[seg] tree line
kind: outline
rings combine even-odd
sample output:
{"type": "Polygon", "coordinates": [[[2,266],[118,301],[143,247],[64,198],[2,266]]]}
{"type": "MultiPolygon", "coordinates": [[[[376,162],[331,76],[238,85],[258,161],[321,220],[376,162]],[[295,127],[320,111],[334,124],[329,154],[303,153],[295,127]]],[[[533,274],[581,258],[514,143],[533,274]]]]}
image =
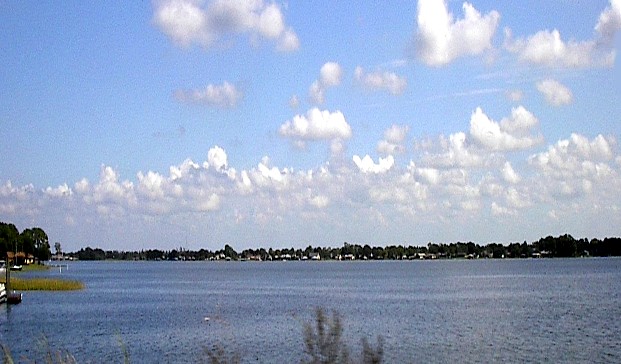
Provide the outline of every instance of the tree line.
{"type": "Polygon", "coordinates": [[[6,259],[8,252],[19,253],[24,253],[26,257],[31,256],[37,261],[42,261],[49,260],[51,256],[50,247],[48,236],[44,230],[38,227],[29,228],[20,232],[14,224],[8,223],[0,222],[0,260],[6,259]]]}
{"type": "Polygon", "coordinates": [[[183,249],[161,250],[155,249],[135,251],[105,251],[99,248],[83,248],[76,252],[67,255],[78,260],[245,260],[304,260],[309,259],[336,260],[340,259],[371,260],[437,259],[511,258],[605,256],[621,256],[621,238],[590,239],[576,239],[568,234],[555,237],[549,236],[530,243],[525,242],[514,242],[507,245],[496,243],[481,245],[470,242],[461,242],[446,244],[429,243],[425,246],[407,246],[403,245],[375,246],[345,243],[340,247],[317,247],[309,246],[304,249],[296,248],[267,249],[263,248],[245,250],[238,252],[226,243],[223,249],[213,251],[204,249],[196,251],[183,249]]]}

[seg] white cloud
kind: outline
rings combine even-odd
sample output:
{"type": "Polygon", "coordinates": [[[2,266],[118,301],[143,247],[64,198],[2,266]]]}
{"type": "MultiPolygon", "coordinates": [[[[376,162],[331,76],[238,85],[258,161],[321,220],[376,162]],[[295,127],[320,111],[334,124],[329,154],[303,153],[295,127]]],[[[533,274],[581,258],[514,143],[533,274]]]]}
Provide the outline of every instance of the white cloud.
{"type": "Polygon", "coordinates": [[[172,1],[162,1],[157,3],[154,16],[154,22],[162,31],[176,42],[184,46],[189,46],[191,43],[196,42],[208,47],[213,41],[214,35],[209,33],[207,23],[207,17],[203,9],[201,9],[199,1],[181,0],[174,0],[172,1]]]}
{"type": "Polygon", "coordinates": [[[292,95],[290,99],[289,100],[289,105],[292,109],[296,109],[298,108],[300,103],[299,99],[297,95],[292,95]]]}
{"type": "Polygon", "coordinates": [[[137,175],[138,181],[138,191],[147,196],[151,199],[156,199],[164,197],[163,183],[164,185],[164,177],[157,173],[150,171],[146,175],[139,171],[137,175]]]}
{"type": "Polygon", "coordinates": [[[326,110],[322,111],[316,108],[312,108],[304,115],[297,115],[291,120],[284,123],[279,130],[280,135],[294,139],[303,140],[322,140],[345,139],[349,139],[353,133],[350,126],[346,121],[344,116],[340,111],[330,112],[326,110]]]}
{"type": "Polygon", "coordinates": [[[506,95],[509,100],[515,102],[520,102],[523,98],[524,96],[522,91],[520,90],[511,90],[506,92],[506,95]]]}
{"type": "Polygon", "coordinates": [[[124,202],[131,203],[135,203],[135,200],[133,196],[133,190],[134,186],[133,183],[127,180],[120,182],[118,173],[113,168],[109,166],[102,165],[100,173],[100,178],[99,183],[93,186],[93,191],[92,198],[95,203],[111,203],[118,204],[124,202]]]}
{"type": "Polygon", "coordinates": [[[309,89],[309,96],[312,102],[316,104],[323,104],[325,101],[325,93],[328,88],[340,85],[343,71],[340,65],[335,62],[327,62],[320,68],[320,78],[312,83],[309,89]]]}
{"type": "Polygon", "coordinates": [[[581,68],[603,66],[611,66],[614,61],[614,57],[610,54],[601,55],[597,54],[596,43],[593,41],[585,41],[581,42],[573,41],[566,42],[562,40],[559,31],[555,29],[551,31],[540,31],[526,39],[522,38],[513,40],[510,29],[506,29],[506,34],[505,47],[509,52],[516,53],[520,61],[530,63],[551,67],[581,68]]]}
{"type": "Polygon", "coordinates": [[[607,174],[611,167],[607,163],[613,159],[612,145],[614,140],[605,138],[601,134],[591,140],[584,136],[573,133],[569,139],[560,140],[554,145],[549,146],[547,151],[532,155],[528,158],[528,162],[550,177],[564,179],[576,177],[584,177],[603,176],[607,174]]]}
{"type": "Polygon", "coordinates": [[[495,202],[492,202],[491,207],[491,209],[492,215],[497,216],[513,216],[517,215],[517,211],[513,209],[510,209],[504,206],[500,205],[495,202]]]}
{"type": "Polygon", "coordinates": [[[192,173],[193,170],[197,170],[201,167],[190,159],[186,159],[180,166],[171,166],[169,170],[170,175],[172,180],[180,179],[192,173]]]}
{"type": "Polygon", "coordinates": [[[177,90],[175,93],[175,97],[180,101],[188,103],[195,103],[224,108],[232,108],[236,106],[243,96],[242,92],[238,90],[236,86],[226,81],[221,85],[217,85],[209,84],[205,89],[183,90],[177,90]]]}
{"type": "Polygon", "coordinates": [[[384,140],[378,141],[377,152],[384,154],[399,154],[405,152],[405,148],[403,144],[409,130],[409,126],[405,125],[401,126],[393,124],[391,127],[384,132],[384,140]]]}
{"type": "MultiPolygon", "coordinates": [[[[353,156],[350,163],[326,163],[312,170],[302,171],[274,166],[266,156],[252,168],[237,172],[229,164],[227,151],[217,146],[210,148],[205,161],[195,162],[189,159],[170,167],[168,175],[152,171],[135,173],[135,182],[122,179],[116,169],[102,165],[99,180],[92,183],[82,178],[70,188],[68,183],[40,190],[28,185],[19,187],[8,182],[0,185],[0,215],[25,227],[33,221],[45,221],[59,230],[54,233],[64,243],[90,241],[90,236],[118,241],[119,233],[126,242],[140,234],[141,244],[148,245],[158,237],[167,244],[177,244],[179,237],[190,231],[190,236],[204,236],[206,248],[214,249],[231,234],[232,229],[238,233],[232,242],[236,248],[254,247],[257,241],[277,241],[297,245],[319,243],[304,240],[304,236],[317,226],[325,226],[328,230],[362,240],[372,235],[379,217],[397,231],[394,238],[425,241],[438,238],[453,240],[454,235],[445,236],[447,230],[464,231],[481,224],[480,239],[511,240],[511,234],[498,237],[499,230],[489,227],[498,224],[510,232],[528,222],[535,235],[548,228],[540,217],[551,210],[562,220],[570,219],[586,229],[604,213],[610,218],[621,204],[618,192],[621,188],[621,157],[615,152],[616,140],[599,135],[592,139],[575,134],[528,158],[528,163],[508,162],[501,153],[481,149],[469,144],[465,133],[454,133],[449,138],[440,137],[438,143],[420,143],[421,156],[411,160],[407,166],[399,166],[392,155],[374,160],[369,156],[353,156]],[[501,154],[498,160],[489,163],[492,154],[501,154]],[[349,230],[352,225],[361,227],[363,232],[349,230]],[[411,231],[425,231],[412,239],[411,231]],[[74,237],[74,231],[82,231],[83,236],[74,237]],[[517,217],[519,221],[513,222],[505,217],[517,217]]],[[[524,115],[507,118],[504,125],[515,133],[529,131],[535,123],[524,115]]],[[[403,127],[390,127],[385,134],[386,139],[395,142],[406,139],[403,127]]],[[[334,235],[325,235],[326,243],[332,241],[334,235]]]]}
{"type": "Polygon", "coordinates": [[[365,88],[372,90],[385,90],[394,95],[401,95],[407,87],[407,83],[406,79],[392,72],[378,72],[366,73],[362,67],[357,66],[354,73],[355,80],[365,88]]]}
{"type": "Polygon", "coordinates": [[[221,147],[215,146],[208,151],[208,164],[214,168],[219,171],[226,169],[228,165],[227,156],[226,152],[221,147]]]}
{"type": "Polygon", "coordinates": [[[621,0],[610,0],[610,6],[605,9],[601,14],[595,27],[596,32],[598,32],[601,36],[605,42],[612,42],[616,34],[621,28],[621,0]]]}
{"type": "Polygon", "coordinates": [[[472,149],[467,141],[466,133],[459,132],[450,135],[448,139],[441,135],[439,145],[442,151],[431,153],[426,150],[422,157],[422,161],[428,165],[433,167],[444,168],[467,167],[474,167],[481,166],[485,163],[485,159],[475,150],[472,149]]]}
{"type": "Polygon", "coordinates": [[[319,208],[323,208],[327,207],[330,201],[328,197],[320,195],[319,196],[315,196],[311,198],[310,197],[309,203],[313,206],[319,208]]]}
{"type": "Polygon", "coordinates": [[[323,87],[319,81],[314,81],[311,85],[309,89],[309,97],[312,103],[317,104],[319,105],[324,103],[325,101],[325,87],[323,87]]]}
{"type": "Polygon", "coordinates": [[[573,96],[571,90],[559,82],[555,80],[551,79],[548,79],[537,82],[536,86],[539,92],[543,94],[545,98],[548,103],[554,106],[560,106],[570,104],[573,100],[573,96]]]}
{"type": "Polygon", "coordinates": [[[491,42],[496,30],[500,17],[498,12],[492,11],[483,16],[468,2],[463,3],[464,18],[457,20],[453,19],[453,14],[448,11],[446,0],[419,0],[417,20],[418,27],[416,43],[418,57],[426,64],[432,66],[440,66],[445,65],[460,57],[470,55],[477,55],[492,48],[491,42]]]}
{"type": "Polygon", "coordinates": [[[438,169],[434,168],[419,168],[416,170],[419,176],[428,184],[435,185],[439,184],[440,180],[440,172],[438,169]]]}
{"type": "Polygon", "coordinates": [[[353,160],[355,164],[359,169],[362,173],[369,174],[367,173],[380,174],[385,173],[393,167],[394,163],[394,158],[390,155],[385,158],[380,158],[377,164],[373,161],[371,157],[368,155],[361,159],[358,155],[354,155],[353,160]]]}
{"type": "Polygon", "coordinates": [[[294,31],[290,28],[283,33],[278,42],[277,46],[277,50],[284,52],[291,52],[296,50],[300,48],[300,43],[299,39],[294,31]]]}
{"type": "Polygon", "coordinates": [[[327,62],[321,67],[320,72],[320,76],[319,81],[323,86],[328,87],[332,87],[340,85],[342,76],[342,71],[341,67],[338,63],[334,62],[327,62]]]}
{"type": "Polygon", "coordinates": [[[502,176],[505,181],[509,183],[514,184],[518,183],[521,181],[521,177],[516,173],[512,166],[510,162],[506,161],[504,165],[501,172],[502,172],[502,176]]]}
{"type": "Polygon", "coordinates": [[[505,48],[510,52],[517,54],[519,61],[555,68],[577,68],[610,67],[614,64],[616,55],[612,42],[616,34],[621,28],[621,0],[611,0],[611,5],[602,12],[595,27],[596,35],[594,39],[579,41],[572,40],[564,41],[557,29],[540,31],[529,37],[513,39],[512,33],[509,28],[505,28],[505,48]]]}
{"type": "Polygon", "coordinates": [[[276,42],[276,46],[279,51],[293,51],[299,49],[299,40],[292,28],[286,25],[281,9],[276,3],[267,3],[262,0],[218,0],[210,1],[205,6],[203,1],[195,0],[161,0],[155,2],[153,22],[156,26],[176,43],[184,47],[188,47],[193,44],[198,44],[206,48],[212,47],[218,40],[229,34],[249,34],[252,39],[268,39],[276,42]]]}
{"type": "Polygon", "coordinates": [[[470,124],[470,134],[477,143],[488,150],[497,151],[506,151],[528,149],[543,142],[543,138],[540,134],[536,135],[530,135],[526,133],[538,123],[537,118],[521,106],[512,110],[512,114],[510,118],[505,118],[499,123],[493,121],[483,112],[481,108],[477,108],[472,114],[470,124]]]}
{"type": "Polygon", "coordinates": [[[44,190],[45,194],[51,197],[65,197],[73,195],[73,192],[71,188],[65,183],[55,188],[49,187],[48,187],[44,190]]]}

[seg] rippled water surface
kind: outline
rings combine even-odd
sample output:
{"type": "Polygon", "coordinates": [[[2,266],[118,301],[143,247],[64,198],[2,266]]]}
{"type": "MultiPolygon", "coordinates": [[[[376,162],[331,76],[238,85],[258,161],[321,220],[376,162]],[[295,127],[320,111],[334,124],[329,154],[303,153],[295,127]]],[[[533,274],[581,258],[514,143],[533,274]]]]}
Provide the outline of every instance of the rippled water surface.
{"type": "Polygon", "coordinates": [[[45,337],[51,348],[68,350],[81,362],[119,362],[123,361],[122,346],[127,347],[131,363],[206,362],[204,350],[219,344],[225,349],[239,354],[244,362],[299,362],[303,357],[302,324],[312,321],[314,308],[319,307],[342,314],[346,337],[354,358],[359,353],[361,337],[367,337],[373,343],[379,334],[383,337],[386,362],[437,363],[456,362],[621,362],[621,259],[575,259],[367,262],[74,262],[60,273],[57,269],[43,274],[82,280],[88,288],[79,292],[25,292],[23,304],[9,307],[0,305],[0,341],[10,347],[15,359],[38,358],[45,345],[37,344],[45,337]]]}

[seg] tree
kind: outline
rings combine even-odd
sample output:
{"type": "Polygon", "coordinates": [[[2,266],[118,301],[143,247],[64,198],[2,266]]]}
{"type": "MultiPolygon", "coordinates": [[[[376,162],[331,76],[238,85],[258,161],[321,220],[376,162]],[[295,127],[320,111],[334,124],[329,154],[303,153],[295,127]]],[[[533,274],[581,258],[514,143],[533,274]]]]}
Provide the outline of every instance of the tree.
{"type": "Polygon", "coordinates": [[[230,258],[234,260],[237,260],[238,258],[238,254],[230,245],[226,244],[224,248],[224,252],[225,256],[230,258]]]}
{"type": "Polygon", "coordinates": [[[61,243],[59,242],[55,242],[54,246],[55,248],[56,255],[58,255],[62,254],[61,245],[61,243]]]}
{"type": "Polygon", "coordinates": [[[36,258],[39,262],[43,260],[49,260],[51,256],[49,241],[48,237],[44,230],[40,228],[36,227],[32,229],[33,233],[34,245],[35,250],[34,254],[36,258]]]}
{"type": "Polygon", "coordinates": [[[10,224],[2,222],[0,222],[0,251],[1,257],[6,257],[7,252],[16,250],[16,245],[20,234],[18,230],[14,224],[10,224]]]}

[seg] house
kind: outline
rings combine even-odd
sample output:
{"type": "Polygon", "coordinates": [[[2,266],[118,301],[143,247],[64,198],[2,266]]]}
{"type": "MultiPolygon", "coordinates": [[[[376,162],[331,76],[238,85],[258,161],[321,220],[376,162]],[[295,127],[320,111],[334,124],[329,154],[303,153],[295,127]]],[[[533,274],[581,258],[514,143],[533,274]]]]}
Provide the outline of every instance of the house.
{"type": "Polygon", "coordinates": [[[12,261],[14,265],[27,265],[34,264],[35,260],[33,255],[31,254],[27,254],[23,252],[19,252],[15,253],[11,252],[7,252],[7,259],[9,262],[12,261]]]}

